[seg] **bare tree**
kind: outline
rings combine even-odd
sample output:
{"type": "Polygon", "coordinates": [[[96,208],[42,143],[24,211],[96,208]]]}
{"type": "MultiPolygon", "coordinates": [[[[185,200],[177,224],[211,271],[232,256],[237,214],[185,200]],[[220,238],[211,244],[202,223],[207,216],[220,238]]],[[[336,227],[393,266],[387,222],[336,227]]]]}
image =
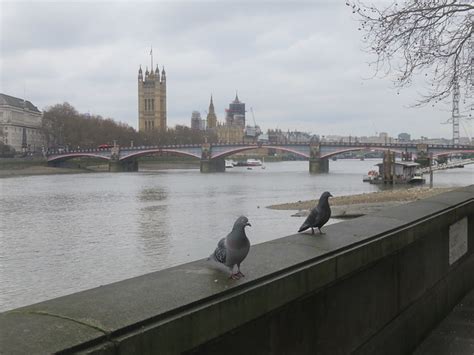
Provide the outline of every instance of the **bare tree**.
{"type": "Polygon", "coordinates": [[[415,75],[422,74],[427,80],[429,87],[426,94],[423,94],[417,105],[425,104],[429,102],[435,103],[449,96],[457,82],[468,95],[473,93],[474,40],[472,40],[474,16],[474,0],[461,1],[451,0],[409,0],[400,5],[396,2],[383,8],[379,8],[373,5],[367,5],[357,1],[347,0],[346,5],[350,6],[361,22],[359,30],[365,32],[364,38],[368,51],[377,55],[374,64],[376,73],[396,73],[395,84],[399,87],[405,87],[410,85],[415,75]]]}

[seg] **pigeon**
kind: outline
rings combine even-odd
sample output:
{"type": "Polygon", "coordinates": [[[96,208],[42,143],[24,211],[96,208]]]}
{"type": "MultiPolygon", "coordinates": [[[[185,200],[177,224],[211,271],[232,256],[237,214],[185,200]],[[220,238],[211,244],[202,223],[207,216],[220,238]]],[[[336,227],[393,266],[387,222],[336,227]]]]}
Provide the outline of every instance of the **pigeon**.
{"type": "Polygon", "coordinates": [[[240,269],[240,265],[248,254],[250,247],[250,242],[246,235],[245,230],[245,226],[251,226],[246,216],[240,216],[235,222],[231,232],[224,238],[219,241],[217,247],[213,253],[209,258],[228,267],[231,273],[230,278],[235,279],[245,276],[240,269]],[[234,274],[234,266],[237,265],[238,272],[234,274]]]}
{"type": "Polygon", "coordinates": [[[329,219],[331,215],[331,210],[328,201],[329,197],[334,197],[327,191],[322,194],[316,207],[311,210],[309,215],[299,229],[298,232],[304,231],[310,228],[312,229],[312,234],[314,234],[314,228],[318,228],[320,233],[321,234],[325,234],[321,230],[324,224],[326,224],[329,219]]]}

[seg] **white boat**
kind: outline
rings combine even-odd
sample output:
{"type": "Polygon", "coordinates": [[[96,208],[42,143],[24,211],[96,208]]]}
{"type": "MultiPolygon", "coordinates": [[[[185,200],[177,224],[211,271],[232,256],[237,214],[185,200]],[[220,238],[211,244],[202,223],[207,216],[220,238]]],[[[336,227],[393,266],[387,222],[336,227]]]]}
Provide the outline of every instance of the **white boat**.
{"type": "Polygon", "coordinates": [[[418,173],[416,174],[408,180],[408,183],[413,184],[421,184],[425,183],[425,178],[424,180],[423,174],[418,174],[418,173]]]}
{"type": "Polygon", "coordinates": [[[235,166],[235,162],[232,160],[225,160],[225,168],[233,168],[235,166]]]}
{"type": "Polygon", "coordinates": [[[258,159],[247,159],[246,164],[248,166],[262,166],[262,161],[258,159]]]}

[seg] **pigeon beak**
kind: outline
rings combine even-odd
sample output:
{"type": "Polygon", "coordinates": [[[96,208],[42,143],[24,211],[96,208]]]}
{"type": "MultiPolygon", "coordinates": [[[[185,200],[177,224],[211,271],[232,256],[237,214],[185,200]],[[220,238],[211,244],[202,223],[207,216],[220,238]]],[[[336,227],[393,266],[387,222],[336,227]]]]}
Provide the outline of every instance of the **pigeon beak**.
{"type": "Polygon", "coordinates": [[[246,224],[246,226],[252,227],[251,226],[251,225],[248,221],[246,224]]]}
{"type": "Polygon", "coordinates": [[[331,194],[329,194],[329,197],[333,197],[333,195],[331,194]]]}

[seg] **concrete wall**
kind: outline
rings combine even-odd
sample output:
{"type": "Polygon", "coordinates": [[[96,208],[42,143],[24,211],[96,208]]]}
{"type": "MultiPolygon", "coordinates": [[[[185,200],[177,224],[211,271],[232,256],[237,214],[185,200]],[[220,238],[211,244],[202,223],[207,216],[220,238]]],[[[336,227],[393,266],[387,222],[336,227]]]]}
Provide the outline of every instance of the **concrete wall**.
{"type": "Polygon", "coordinates": [[[302,234],[289,236],[253,246],[241,269],[248,276],[239,281],[229,280],[226,274],[202,260],[14,310],[0,315],[0,352],[11,354],[20,353],[80,352],[92,354],[333,354],[402,354],[410,352],[474,284],[474,185],[434,197],[327,227],[325,236],[302,234]],[[450,254],[461,257],[450,265],[450,254]],[[458,230],[459,223],[465,223],[465,233],[458,230]],[[463,237],[467,238],[467,249],[463,254],[463,237]]]}

